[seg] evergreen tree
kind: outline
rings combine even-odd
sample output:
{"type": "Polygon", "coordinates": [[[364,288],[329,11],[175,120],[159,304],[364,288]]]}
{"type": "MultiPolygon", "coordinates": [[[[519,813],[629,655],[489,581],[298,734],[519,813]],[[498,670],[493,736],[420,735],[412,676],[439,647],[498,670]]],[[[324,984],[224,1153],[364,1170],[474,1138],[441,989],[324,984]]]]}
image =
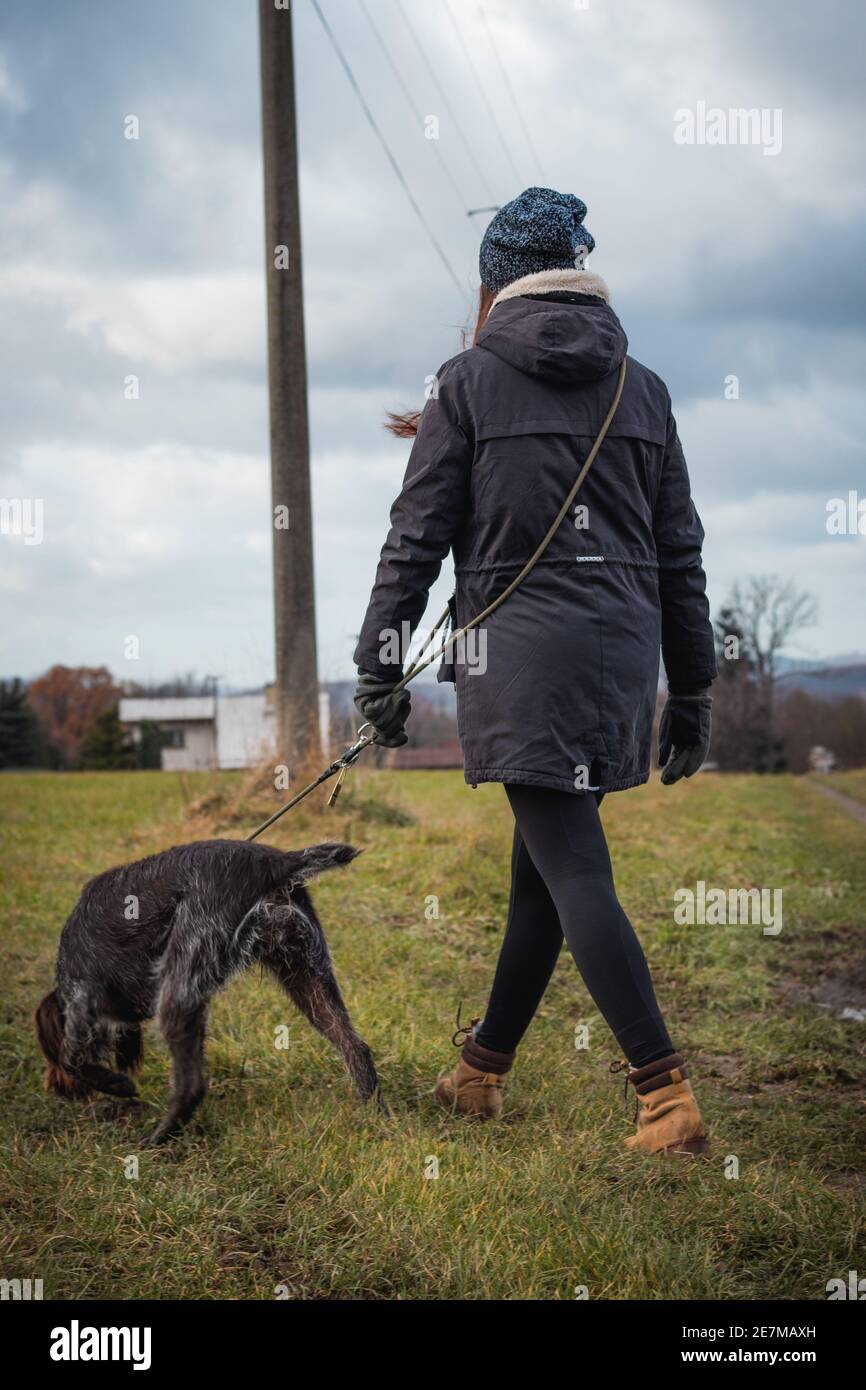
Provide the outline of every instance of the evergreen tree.
{"type": "Polygon", "coordinates": [[[161,769],[161,751],[164,744],[164,737],[157,723],[145,720],[140,724],[140,738],[136,748],[137,756],[137,766],[143,769],[161,769]]]}
{"type": "Polygon", "coordinates": [[[85,733],[81,750],[81,768],[87,770],[108,770],[129,769],[137,767],[137,754],[131,739],[120,723],[117,705],[98,716],[85,733]]]}
{"type": "Polygon", "coordinates": [[[26,690],[20,678],[16,677],[10,680],[0,680],[0,767],[21,767],[36,766],[42,761],[41,744],[37,719],[27,700],[26,690]]]}

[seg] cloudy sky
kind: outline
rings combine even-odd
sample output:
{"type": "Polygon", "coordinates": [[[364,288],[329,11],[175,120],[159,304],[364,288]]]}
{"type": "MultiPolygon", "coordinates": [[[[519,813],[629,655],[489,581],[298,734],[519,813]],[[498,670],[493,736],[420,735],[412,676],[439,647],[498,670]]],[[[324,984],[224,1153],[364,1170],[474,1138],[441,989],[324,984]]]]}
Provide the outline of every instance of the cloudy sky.
{"type": "MultiPolygon", "coordinates": [[[[318,0],[456,278],[444,268],[369,126],[311,0],[294,0],[311,417],[320,675],[345,678],[408,449],[382,432],[383,409],[421,404],[425,377],[459,349],[477,286],[477,243],[487,219],[466,214],[542,182],[583,197],[597,248],[589,264],[606,278],[635,354],[668,381],[704,525],[711,602],[717,609],[738,574],[778,572],[816,593],[821,620],[801,637],[794,654],[817,658],[866,649],[866,537],[827,535],[827,500],[866,490],[863,456],[864,300],[863,5],[850,0],[682,0],[318,0]],[[759,107],[777,124],[767,144],[678,144],[676,111],[759,107]],[[425,139],[425,117],[438,116],[439,141],[425,139]],[[739,399],[726,399],[725,379],[738,377],[739,399]]],[[[79,0],[38,5],[6,0],[0,32],[0,286],[2,377],[0,496],[44,499],[44,541],[0,534],[0,577],[4,608],[2,674],[35,675],[53,662],[107,664],[119,678],[153,678],[192,669],[244,687],[273,676],[257,19],[254,0],[79,0]],[[124,380],[137,375],[141,399],[125,400],[124,380]],[[123,138],[128,115],[139,118],[139,140],[123,138]],[[130,634],[141,642],[137,662],[123,656],[130,634]]],[[[445,574],[430,601],[437,613],[449,591],[445,574]]]]}

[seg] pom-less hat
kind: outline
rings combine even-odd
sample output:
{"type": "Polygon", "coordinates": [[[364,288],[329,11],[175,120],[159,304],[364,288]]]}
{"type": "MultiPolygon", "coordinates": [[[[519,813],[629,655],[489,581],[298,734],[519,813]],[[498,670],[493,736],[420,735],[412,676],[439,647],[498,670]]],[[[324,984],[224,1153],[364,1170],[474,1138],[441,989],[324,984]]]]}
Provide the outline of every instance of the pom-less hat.
{"type": "Polygon", "coordinates": [[[533,186],[501,208],[489,224],[480,247],[479,266],[482,283],[496,293],[515,280],[538,271],[581,267],[584,259],[595,247],[594,238],[582,224],[587,212],[585,203],[576,196],[533,186]]]}

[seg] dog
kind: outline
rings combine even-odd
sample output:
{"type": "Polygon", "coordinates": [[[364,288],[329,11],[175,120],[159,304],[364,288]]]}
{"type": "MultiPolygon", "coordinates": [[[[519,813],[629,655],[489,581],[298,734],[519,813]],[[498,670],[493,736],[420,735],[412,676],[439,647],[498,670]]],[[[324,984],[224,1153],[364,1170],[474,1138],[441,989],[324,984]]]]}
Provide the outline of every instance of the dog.
{"type": "Polygon", "coordinates": [[[161,1144],[187,1124],[206,1094],[204,1043],[209,999],[236,973],[257,961],[269,971],[305,1016],[341,1054],[359,1096],[366,1102],[375,1096],[386,1113],[370,1048],[354,1030],[336,981],[326,940],[305,883],[319,873],[350,862],[360,851],[338,843],[325,843],[293,853],[247,841],[207,840],[172,848],[102,873],[87,883],[61,934],[56,965],[56,988],[41,1001],[36,1012],[36,1032],[47,1061],[45,1088],[71,1100],[100,1092],[119,1098],[138,1099],[130,1073],[140,1065],[143,1053],[141,1023],[155,1016],[172,1057],[172,1092],[168,1110],[142,1143],[161,1144]]]}

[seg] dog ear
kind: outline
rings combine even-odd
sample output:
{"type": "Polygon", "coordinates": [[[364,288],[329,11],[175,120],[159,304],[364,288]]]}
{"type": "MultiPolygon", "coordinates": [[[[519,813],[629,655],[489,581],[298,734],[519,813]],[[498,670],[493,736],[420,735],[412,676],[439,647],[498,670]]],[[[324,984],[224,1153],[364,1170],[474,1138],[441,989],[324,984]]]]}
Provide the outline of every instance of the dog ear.
{"type": "Polygon", "coordinates": [[[42,999],[35,1012],[35,1020],[36,1034],[42,1050],[47,1059],[54,1064],[59,1064],[61,1047],[63,1040],[63,1021],[58,998],[57,991],[53,990],[42,999]]]}
{"type": "Polygon", "coordinates": [[[64,1021],[57,990],[45,995],[35,1011],[35,1023],[37,1039],[48,1062],[44,1077],[44,1085],[46,1090],[68,1099],[81,1098],[89,1093],[89,1088],[71,1077],[59,1064],[64,1034],[64,1021]]]}

